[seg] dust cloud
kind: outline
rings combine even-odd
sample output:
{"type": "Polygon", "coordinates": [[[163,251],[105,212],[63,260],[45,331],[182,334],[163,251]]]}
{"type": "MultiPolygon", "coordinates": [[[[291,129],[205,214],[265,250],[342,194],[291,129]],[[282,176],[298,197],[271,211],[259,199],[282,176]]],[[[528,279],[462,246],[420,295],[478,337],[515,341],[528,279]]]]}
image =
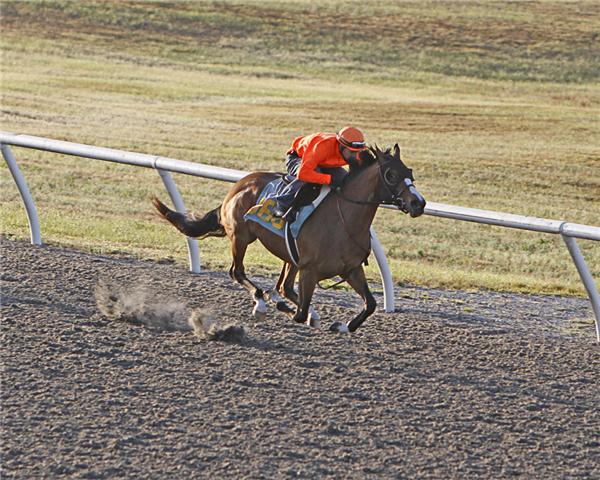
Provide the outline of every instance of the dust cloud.
{"type": "Polygon", "coordinates": [[[140,282],[133,285],[123,285],[113,280],[103,278],[99,280],[94,290],[94,295],[98,309],[104,317],[111,320],[120,321],[143,326],[154,331],[192,331],[199,339],[235,343],[243,343],[246,339],[246,330],[240,325],[219,325],[211,311],[202,309],[190,309],[185,301],[175,298],[167,298],[151,291],[147,283],[140,282]]]}

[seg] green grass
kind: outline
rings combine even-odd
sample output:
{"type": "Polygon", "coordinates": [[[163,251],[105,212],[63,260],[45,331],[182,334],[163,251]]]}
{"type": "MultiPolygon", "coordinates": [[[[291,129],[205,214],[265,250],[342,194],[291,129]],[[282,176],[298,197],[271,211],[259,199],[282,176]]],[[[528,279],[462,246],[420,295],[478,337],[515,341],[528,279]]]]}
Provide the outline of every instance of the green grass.
{"type": "MultiPolygon", "coordinates": [[[[600,224],[600,42],[600,9],[595,2],[360,2],[331,0],[315,6],[313,2],[2,2],[1,126],[3,130],[160,155],[245,170],[281,170],[283,155],[296,135],[334,129],[349,123],[363,127],[370,142],[385,146],[400,142],[405,160],[415,171],[419,190],[432,201],[596,225],[600,224]]],[[[397,282],[423,285],[582,295],[584,291],[565,247],[559,237],[428,217],[413,220],[391,211],[380,211],[374,223],[397,282]]],[[[15,154],[37,202],[44,241],[100,252],[126,252],[145,258],[172,257],[183,265],[188,255],[183,237],[155,217],[147,197],[155,193],[165,198],[159,176],[153,171],[15,148],[15,154]]],[[[25,239],[28,221],[6,166],[0,162],[0,231],[25,239]]],[[[229,184],[177,175],[176,180],[189,208],[202,212],[218,205],[229,184]]],[[[218,270],[229,266],[229,246],[225,240],[211,239],[201,242],[202,265],[218,270]]],[[[249,272],[275,273],[280,263],[257,244],[248,257],[249,272]]],[[[579,241],[594,278],[600,277],[600,246],[597,242],[579,241]]],[[[372,265],[368,275],[379,278],[372,265]]]]}

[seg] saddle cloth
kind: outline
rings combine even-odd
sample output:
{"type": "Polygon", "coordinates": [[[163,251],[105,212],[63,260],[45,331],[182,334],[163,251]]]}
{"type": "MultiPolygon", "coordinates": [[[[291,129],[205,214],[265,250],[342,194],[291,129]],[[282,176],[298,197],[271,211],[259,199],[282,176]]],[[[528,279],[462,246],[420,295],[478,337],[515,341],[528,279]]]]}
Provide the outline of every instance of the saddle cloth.
{"type": "Polygon", "coordinates": [[[250,208],[244,216],[245,220],[253,221],[286,240],[288,251],[296,264],[298,259],[296,240],[304,223],[314,211],[331,190],[329,186],[323,185],[316,199],[307,205],[300,207],[294,220],[289,224],[284,218],[273,217],[272,210],[276,203],[275,198],[287,184],[280,177],[266,185],[260,194],[256,205],[250,208]]]}

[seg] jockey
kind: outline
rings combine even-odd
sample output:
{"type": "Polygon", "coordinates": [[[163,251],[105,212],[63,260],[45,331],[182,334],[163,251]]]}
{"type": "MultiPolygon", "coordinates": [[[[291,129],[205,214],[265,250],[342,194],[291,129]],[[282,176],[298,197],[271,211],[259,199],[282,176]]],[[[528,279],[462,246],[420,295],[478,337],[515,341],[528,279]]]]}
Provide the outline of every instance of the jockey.
{"type": "Polygon", "coordinates": [[[333,189],[341,186],[346,173],[342,166],[351,165],[359,161],[360,153],[367,148],[365,142],[363,133],[357,128],[348,126],[343,128],[337,133],[317,133],[296,138],[287,153],[286,166],[288,173],[296,178],[275,199],[277,203],[273,210],[273,216],[278,217],[284,217],[289,211],[296,194],[302,186],[308,183],[329,185],[333,189]]]}

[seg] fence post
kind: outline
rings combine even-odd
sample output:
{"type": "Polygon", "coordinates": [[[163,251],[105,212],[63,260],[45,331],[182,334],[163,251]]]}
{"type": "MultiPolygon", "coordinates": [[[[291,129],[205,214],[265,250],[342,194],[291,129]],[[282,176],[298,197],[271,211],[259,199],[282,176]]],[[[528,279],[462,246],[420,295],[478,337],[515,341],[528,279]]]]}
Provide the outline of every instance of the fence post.
{"type": "Polygon", "coordinates": [[[8,144],[1,143],[0,146],[1,151],[19,191],[26,209],[30,230],[31,245],[42,245],[40,227],[36,207],[25,180],[18,166],[15,158],[8,144]]]}
{"type": "Polygon", "coordinates": [[[596,288],[595,283],[588,269],[584,258],[575,239],[562,233],[561,235],[568,248],[570,254],[575,264],[581,279],[584,284],[590,300],[595,317],[595,323],[597,342],[600,343],[600,296],[596,288]]]}
{"type": "Polygon", "coordinates": [[[384,307],[386,313],[394,312],[395,308],[394,289],[392,275],[386,257],[385,253],[378,239],[374,229],[371,226],[370,230],[371,240],[371,246],[379,267],[381,279],[384,291],[384,307]]]}

